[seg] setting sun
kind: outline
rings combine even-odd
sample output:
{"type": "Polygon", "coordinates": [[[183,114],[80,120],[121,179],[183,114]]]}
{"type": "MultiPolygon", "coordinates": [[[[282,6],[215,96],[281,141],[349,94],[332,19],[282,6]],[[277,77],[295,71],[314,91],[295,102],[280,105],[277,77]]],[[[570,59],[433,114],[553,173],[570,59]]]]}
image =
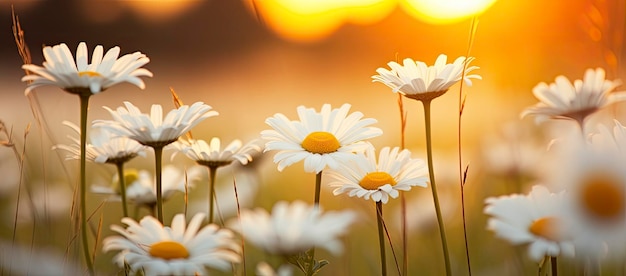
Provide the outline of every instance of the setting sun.
{"type": "Polygon", "coordinates": [[[434,23],[438,24],[443,23],[449,23],[460,20],[481,13],[491,6],[496,0],[405,0],[400,2],[402,2],[402,6],[406,12],[419,19],[430,23],[434,23]]]}

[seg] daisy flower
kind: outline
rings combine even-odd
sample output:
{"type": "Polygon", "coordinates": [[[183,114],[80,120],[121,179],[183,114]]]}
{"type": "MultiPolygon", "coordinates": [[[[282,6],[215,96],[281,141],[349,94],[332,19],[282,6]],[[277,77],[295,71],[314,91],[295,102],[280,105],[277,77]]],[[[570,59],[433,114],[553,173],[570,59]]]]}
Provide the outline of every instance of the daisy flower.
{"type": "Polygon", "coordinates": [[[562,254],[571,257],[574,253],[574,245],[567,232],[562,214],[565,193],[563,192],[557,194],[551,193],[544,186],[536,185],[528,195],[513,195],[489,198],[485,201],[487,205],[483,212],[491,216],[488,222],[488,228],[495,232],[496,236],[506,240],[515,245],[522,244],[528,244],[528,254],[532,260],[539,262],[546,256],[556,257],[562,254]]]}
{"type": "Polygon", "coordinates": [[[367,146],[363,140],[382,135],[382,129],[367,126],[378,122],[372,118],[362,119],[363,115],[360,111],[348,114],[351,104],[345,104],[337,109],[331,109],[330,104],[324,104],[320,112],[316,112],[315,109],[298,106],[297,111],[300,121],[291,121],[285,115],[278,113],[264,121],[274,129],[261,131],[262,138],[267,140],[265,151],[278,150],[278,152],[274,157],[274,162],[278,164],[278,170],[281,171],[286,167],[304,159],[304,171],[319,173],[327,166],[331,168],[337,168],[340,164],[352,159],[355,152],[364,150],[367,146]]]}
{"type": "Polygon", "coordinates": [[[611,93],[620,83],[616,81],[605,80],[605,71],[601,68],[587,69],[583,80],[576,80],[572,83],[564,76],[560,76],[556,77],[555,82],[549,85],[543,82],[533,88],[533,94],[541,101],[537,104],[527,108],[521,113],[521,117],[532,115],[536,117],[536,121],[540,122],[549,118],[564,119],[562,118],[576,120],[582,127],[585,118],[602,108],[613,103],[626,100],[626,92],[621,92],[611,93]]]}
{"type": "MultiPolygon", "coordinates": [[[[93,128],[89,135],[90,143],[86,145],[86,160],[97,163],[110,163],[115,164],[119,162],[125,162],[139,155],[146,157],[145,149],[146,148],[134,140],[122,136],[118,136],[102,128],[93,128]]],[[[66,160],[80,160],[80,141],[77,137],[67,136],[73,143],[70,145],[56,145],[53,149],[61,149],[68,152],[66,160]]],[[[80,135],[80,129],[71,122],[65,121],[62,123],[70,128],[80,135]]]]}
{"type": "Polygon", "coordinates": [[[43,47],[44,60],[43,67],[32,64],[26,64],[21,67],[32,73],[23,77],[22,81],[29,82],[24,94],[28,94],[36,87],[47,85],[53,85],[73,94],[97,94],[118,83],[128,82],[142,89],[146,88],[141,77],[152,77],[152,73],[148,69],[140,68],[149,62],[149,58],[140,52],[136,52],[119,57],[120,48],[116,46],[108,50],[105,55],[101,45],[96,46],[91,59],[91,63],[88,63],[88,52],[86,43],[82,42],[78,46],[75,60],[67,45],[63,43],[58,45],[43,47]]]}
{"type": "MultiPolygon", "coordinates": [[[[154,177],[151,171],[143,170],[139,170],[129,169],[124,171],[125,179],[127,201],[139,206],[145,206],[152,209],[156,203],[156,189],[154,177]]],[[[170,165],[163,168],[163,180],[162,184],[163,199],[166,201],[178,192],[184,193],[187,190],[186,187],[193,187],[202,177],[204,170],[202,167],[196,166],[189,168],[185,171],[179,169],[170,165]]],[[[111,186],[102,186],[98,185],[92,186],[92,191],[96,193],[113,195],[118,196],[120,191],[118,174],[114,174],[111,186]]]]}
{"type": "Polygon", "coordinates": [[[434,65],[428,66],[426,63],[409,58],[405,58],[402,65],[392,61],[387,64],[392,69],[379,68],[375,71],[379,74],[372,76],[373,82],[380,82],[391,88],[394,93],[398,92],[409,98],[420,100],[431,100],[444,94],[450,87],[458,82],[463,78],[467,85],[472,85],[471,79],[482,79],[480,75],[466,75],[479,67],[475,66],[470,66],[465,69],[465,77],[462,76],[464,67],[474,60],[474,57],[467,58],[463,56],[459,57],[452,63],[448,64],[446,55],[440,54],[436,60],[434,65]]]}
{"type": "Polygon", "coordinates": [[[399,191],[408,191],[414,186],[426,187],[428,182],[428,175],[426,163],[419,159],[412,159],[409,151],[405,149],[401,151],[398,147],[392,148],[386,147],[381,150],[377,161],[374,147],[370,147],[363,153],[358,153],[353,161],[348,163],[343,164],[336,170],[331,169],[325,173],[330,177],[329,186],[334,187],[333,195],[337,195],[346,193],[351,197],[356,196],[367,200],[371,199],[376,202],[388,203],[389,197],[395,198],[399,195],[399,191]]]}
{"type": "Polygon", "coordinates": [[[265,262],[261,262],[257,264],[256,271],[256,275],[259,276],[292,276],[293,272],[292,267],[285,265],[280,266],[276,272],[270,265],[265,262]]]}
{"type": "Polygon", "coordinates": [[[148,216],[144,217],[139,223],[130,218],[123,218],[122,222],[129,226],[125,229],[116,225],[111,226],[112,230],[122,235],[105,238],[103,242],[103,251],[121,251],[115,257],[115,261],[119,267],[123,268],[126,262],[134,272],[142,271],[147,275],[208,275],[206,268],[213,268],[228,272],[232,263],[238,263],[242,260],[240,254],[241,248],[235,240],[233,233],[229,230],[220,228],[213,224],[200,228],[205,214],[195,214],[187,226],[184,214],[177,214],[172,220],[171,227],[164,226],[155,218],[148,216]]]}
{"type": "Polygon", "coordinates": [[[210,144],[203,140],[180,140],[173,144],[177,150],[183,153],[189,158],[197,162],[197,163],[208,167],[215,166],[219,167],[231,164],[233,161],[237,161],[243,165],[245,165],[250,161],[252,161],[252,155],[261,151],[261,147],[254,143],[243,145],[240,140],[234,140],[223,149],[221,147],[221,142],[219,138],[215,137],[210,140],[210,144]]]}
{"type": "Polygon", "coordinates": [[[621,151],[617,149],[609,150],[601,149],[588,145],[582,145],[572,150],[569,146],[570,152],[558,153],[562,159],[559,163],[559,169],[554,169],[545,177],[556,187],[567,190],[569,196],[566,202],[566,213],[565,217],[568,229],[572,229],[577,248],[577,255],[596,255],[604,253],[607,246],[610,253],[614,256],[623,256],[626,252],[626,203],[626,172],[623,165],[626,161],[621,151]]]}
{"type": "Polygon", "coordinates": [[[230,228],[243,235],[246,240],[269,253],[287,256],[303,253],[313,247],[322,248],[337,256],[343,249],[339,237],[347,232],[348,226],[355,221],[356,215],[351,211],[332,211],[324,213],[319,208],[301,201],[296,201],[292,203],[282,201],[275,204],[271,214],[262,209],[250,210],[242,210],[239,219],[232,219],[228,224],[230,228]]]}
{"type": "Polygon", "coordinates": [[[94,126],[105,128],[116,134],[129,137],[144,145],[155,147],[162,147],[176,141],[180,136],[189,131],[200,122],[207,118],[218,115],[218,112],[212,110],[211,106],[205,104],[201,102],[197,102],[190,106],[184,105],[176,109],[172,110],[163,118],[163,111],[161,105],[153,104],[150,114],[141,113],[139,109],[130,102],[124,102],[125,107],[120,107],[116,110],[104,107],[112,116],[114,120],[98,120],[94,122],[94,126]]]}

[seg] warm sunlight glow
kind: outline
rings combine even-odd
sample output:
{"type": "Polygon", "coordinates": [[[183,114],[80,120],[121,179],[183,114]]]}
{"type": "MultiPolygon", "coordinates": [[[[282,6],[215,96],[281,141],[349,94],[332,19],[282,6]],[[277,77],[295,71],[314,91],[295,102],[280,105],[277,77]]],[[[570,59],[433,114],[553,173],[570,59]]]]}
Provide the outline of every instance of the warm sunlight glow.
{"type": "Polygon", "coordinates": [[[314,1],[308,0],[248,0],[247,5],[253,13],[260,17],[261,21],[283,38],[303,42],[319,40],[329,35],[344,23],[363,24],[371,24],[380,20],[389,14],[395,6],[395,0],[318,0],[314,1]]]}
{"type": "Polygon", "coordinates": [[[119,1],[126,5],[140,16],[149,21],[162,21],[174,18],[189,10],[197,5],[202,3],[202,1],[194,0],[148,0],[144,1],[119,1]]]}
{"type": "Polygon", "coordinates": [[[406,12],[419,19],[427,22],[436,24],[456,22],[471,16],[476,15],[481,13],[491,6],[496,0],[402,0],[402,6],[406,12]]]}

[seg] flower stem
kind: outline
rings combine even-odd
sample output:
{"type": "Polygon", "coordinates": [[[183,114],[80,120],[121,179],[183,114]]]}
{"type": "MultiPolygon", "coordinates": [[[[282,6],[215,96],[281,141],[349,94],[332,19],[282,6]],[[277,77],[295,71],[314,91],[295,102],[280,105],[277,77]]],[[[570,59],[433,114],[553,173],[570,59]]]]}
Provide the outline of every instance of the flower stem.
{"type": "Polygon", "coordinates": [[[80,214],[81,222],[81,233],[84,253],[87,266],[90,275],[94,275],[94,269],[90,253],[89,252],[89,248],[87,232],[87,223],[86,200],[86,148],[87,126],[87,120],[89,100],[91,94],[85,93],[80,95],[80,121],[81,127],[80,138],[81,142],[80,161],[80,206],[81,210],[80,214]]]}
{"type": "Polygon", "coordinates": [[[386,264],[385,243],[383,224],[382,202],[377,200],[376,204],[377,220],[380,251],[381,263],[381,270],[382,276],[386,276],[387,274],[386,264]]]}
{"type": "Polygon", "coordinates": [[[210,181],[209,186],[209,197],[208,218],[208,222],[209,224],[213,223],[214,212],[213,211],[215,192],[215,184],[216,178],[217,166],[209,166],[210,181]]]}
{"type": "Polygon", "coordinates": [[[430,114],[431,116],[430,106],[431,100],[422,100],[424,108],[425,124],[426,139],[427,153],[427,158],[430,182],[437,218],[439,228],[443,251],[446,270],[446,275],[451,276],[451,269],[448,249],[443,220],[436,187],[434,173],[432,152],[431,129],[431,121],[430,114]]]}
{"type": "MultiPolygon", "coordinates": [[[[321,188],[322,172],[321,170],[320,172],[316,174],[315,193],[314,204],[314,208],[315,210],[319,210],[320,193],[321,188]]],[[[307,275],[314,275],[315,271],[314,272],[315,258],[315,248],[313,247],[310,251],[310,262],[308,268],[307,275]]]]}
{"type": "Polygon", "coordinates": [[[553,256],[551,258],[550,256],[551,264],[551,276],[558,276],[558,270],[557,257],[553,256]]]}
{"type": "Polygon", "coordinates": [[[117,162],[116,165],[118,171],[118,175],[120,188],[121,202],[122,200],[123,216],[125,217],[129,217],[126,196],[126,187],[124,173],[124,162],[117,162]]]}
{"type": "Polygon", "coordinates": [[[321,183],[322,175],[322,171],[320,171],[320,172],[316,174],[315,194],[314,204],[317,209],[319,206],[320,197],[321,183]]]}
{"type": "Polygon", "coordinates": [[[159,221],[163,224],[163,210],[162,187],[162,157],[163,147],[157,146],[153,147],[155,154],[155,161],[156,179],[157,209],[157,217],[159,221]]]}

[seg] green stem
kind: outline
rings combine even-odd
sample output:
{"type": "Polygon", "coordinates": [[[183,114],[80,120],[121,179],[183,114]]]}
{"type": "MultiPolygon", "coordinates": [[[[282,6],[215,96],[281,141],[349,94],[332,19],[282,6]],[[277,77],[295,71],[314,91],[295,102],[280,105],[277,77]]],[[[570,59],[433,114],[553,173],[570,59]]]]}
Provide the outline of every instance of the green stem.
{"type": "Polygon", "coordinates": [[[209,174],[210,179],[209,192],[209,197],[208,218],[208,222],[209,224],[213,223],[214,214],[213,208],[214,204],[215,192],[215,184],[216,178],[217,166],[209,166],[209,174]]]}
{"type": "Polygon", "coordinates": [[[121,202],[122,200],[123,216],[125,217],[129,217],[126,196],[126,187],[124,173],[124,162],[117,162],[116,165],[118,171],[118,175],[120,188],[121,202]]]}
{"type": "Polygon", "coordinates": [[[90,94],[80,95],[80,122],[81,126],[80,139],[81,143],[80,160],[80,204],[81,212],[80,216],[81,220],[81,233],[84,253],[87,266],[90,275],[94,275],[94,269],[90,253],[89,252],[89,248],[87,232],[87,222],[86,199],[86,148],[87,126],[87,120],[89,100],[90,94]]]}
{"type": "Polygon", "coordinates": [[[157,208],[157,217],[159,221],[163,224],[163,210],[162,187],[162,157],[163,147],[153,147],[155,154],[155,162],[156,178],[157,208]]]}
{"type": "MultiPolygon", "coordinates": [[[[322,172],[321,170],[320,172],[316,174],[315,190],[314,205],[315,210],[319,210],[320,192],[321,190],[322,172]]],[[[315,248],[310,249],[310,262],[307,271],[307,275],[314,275],[315,255],[315,248]]]]}
{"type": "Polygon", "coordinates": [[[386,276],[387,274],[386,264],[385,243],[383,224],[382,202],[377,200],[376,204],[377,220],[378,228],[379,244],[380,248],[381,266],[381,275],[386,276]]]}
{"type": "Polygon", "coordinates": [[[443,251],[446,270],[446,275],[451,276],[451,269],[448,249],[443,220],[441,213],[441,208],[439,202],[435,181],[433,162],[431,131],[431,115],[430,106],[431,100],[423,100],[422,102],[424,107],[425,125],[428,167],[432,193],[438,222],[443,251]]]}
{"type": "Polygon", "coordinates": [[[551,264],[551,276],[558,276],[558,270],[557,257],[553,257],[555,256],[551,257],[550,256],[551,264]]]}

